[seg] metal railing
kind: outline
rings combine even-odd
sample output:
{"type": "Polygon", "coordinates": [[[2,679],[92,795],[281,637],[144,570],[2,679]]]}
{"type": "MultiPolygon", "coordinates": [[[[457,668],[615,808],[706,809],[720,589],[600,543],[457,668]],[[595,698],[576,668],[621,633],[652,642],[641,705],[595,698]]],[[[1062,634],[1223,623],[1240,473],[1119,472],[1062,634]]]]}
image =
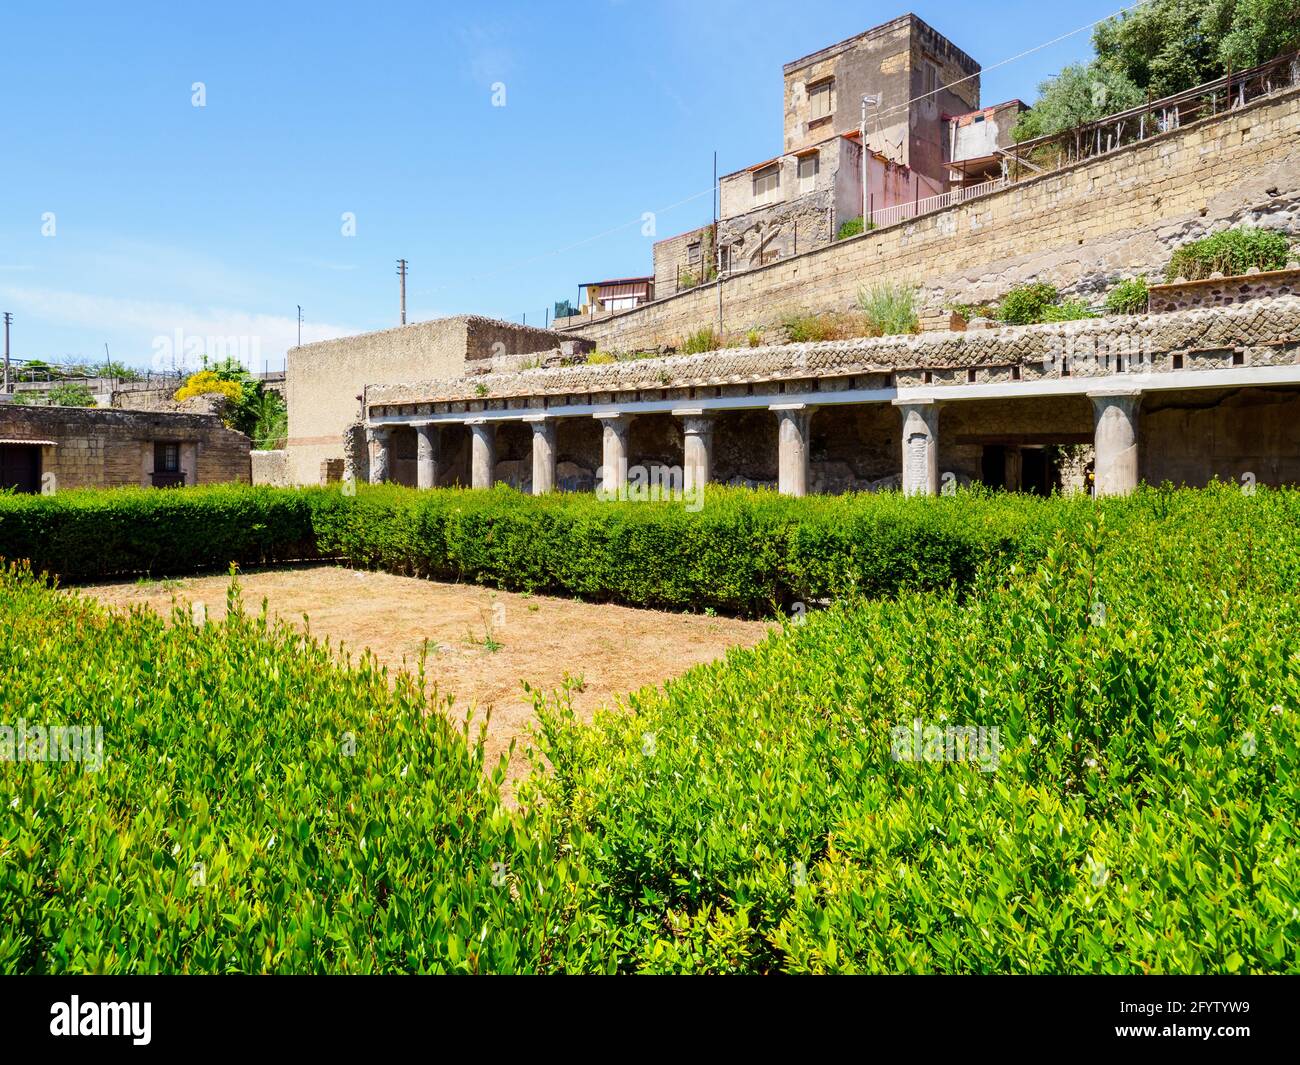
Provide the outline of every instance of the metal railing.
{"type": "Polygon", "coordinates": [[[1184,124],[1239,109],[1251,101],[1300,84],[1300,50],[1242,72],[1229,72],[1222,78],[1071,129],[1015,144],[998,152],[1003,156],[1004,176],[979,184],[869,212],[871,223],[878,229],[1006,189],[1023,180],[1113,152],[1119,148],[1177,130],[1184,124]]]}
{"type": "Polygon", "coordinates": [[[870,222],[877,228],[895,224],[912,218],[1002,190],[1013,183],[1007,178],[998,178],[976,185],[953,189],[948,192],[877,210],[870,211],[870,222]]]}
{"type": "Polygon", "coordinates": [[[1018,143],[1006,149],[1008,173],[1012,180],[1033,175],[1018,173],[1018,165],[1022,160],[1033,172],[1051,171],[1112,152],[1122,147],[1177,130],[1184,124],[1239,109],[1251,101],[1300,84],[1300,50],[1243,71],[1229,71],[1222,77],[1170,96],[1148,101],[1143,104],[1067,130],[1018,143]]]}

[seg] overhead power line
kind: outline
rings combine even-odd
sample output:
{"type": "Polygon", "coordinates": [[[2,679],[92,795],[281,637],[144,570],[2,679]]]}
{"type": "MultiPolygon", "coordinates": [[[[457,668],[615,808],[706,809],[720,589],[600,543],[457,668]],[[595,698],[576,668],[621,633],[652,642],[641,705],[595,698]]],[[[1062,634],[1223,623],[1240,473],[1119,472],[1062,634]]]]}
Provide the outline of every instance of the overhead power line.
{"type": "MultiPolygon", "coordinates": [[[[879,113],[877,118],[906,110],[914,104],[955,86],[979,77],[983,74],[1009,65],[1047,48],[1090,30],[1103,23],[1144,6],[1152,0],[1138,0],[1107,15],[1043,42],[1014,55],[982,68],[979,73],[962,78],[912,98],[879,113]]],[[[614,234],[643,223],[643,216],[617,225],[593,235],[546,252],[542,252],[507,264],[488,273],[455,279],[457,284],[490,280],[545,259],[557,256],[603,239],[614,234]]],[[[716,181],[713,186],[650,213],[655,215],[664,214],[706,195],[714,196],[720,187],[716,181]]],[[[437,292],[452,288],[452,281],[435,287],[437,292]]]]}

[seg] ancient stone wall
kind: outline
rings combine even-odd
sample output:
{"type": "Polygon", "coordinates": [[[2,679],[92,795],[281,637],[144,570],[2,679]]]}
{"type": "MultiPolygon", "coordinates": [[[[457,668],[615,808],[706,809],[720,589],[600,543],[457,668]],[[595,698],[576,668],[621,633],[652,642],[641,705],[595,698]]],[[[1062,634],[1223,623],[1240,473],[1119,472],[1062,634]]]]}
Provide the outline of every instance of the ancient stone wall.
{"type": "MultiPolygon", "coordinates": [[[[885,281],[918,286],[923,307],[994,300],[1016,285],[1033,280],[1049,280],[1068,294],[1099,299],[1111,284],[1127,276],[1162,273],[1175,247],[1231,225],[1265,225],[1300,234],[1300,90],[1293,89],[1064,169],[1023,181],[1008,189],[722,280],[722,331],[733,336],[778,323],[785,314],[798,311],[841,311],[854,308],[859,290],[885,281]]],[[[703,327],[719,328],[718,287],[711,285],[573,327],[604,350],[633,351],[678,348],[686,336],[703,327]]]]}
{"type": "Polygon", "coordinates": [[[219,418],[212,415],[125,411],[84,408],[14,406],[0,404],[0,437],[12,441],[30,440],[42,442],[41,467],[47,485],[54,490],[87,487],[149,486],[152,482],[156,442],[177,443],[180,447],[180,461],[188,485],[228,482],[249,483],[251,478],[249,438],[224,426],[219,418]]]}
{"type": "Polygon", "coordinates": [[[1263,297],[1286,295],[1300,295],[1300,268],[1290,268],[1282,270],[1250,273],[1240,276],[1220,277],[1150,286],[1148,308],[1151,313],[1163,313],[1195,307],[1225,306],[1263,297]]]}
{"type": "Polygon", "coordinates": [[[643,397],[690,398],[692,390],[741,388],[784,385],[788,390],[947,384],[983,384],[1062,377],[1106,377],[1124,369],[1163,372],[1203,365],[1256,366],[1294,362],[1300,357],[1300,296],[1287,296],[1218,308],[1202,308],[1160,315],[1117,316],[1062,323],[724,350],[700,354],[537,369],[448,380],[372,386],[367,392],[371,407],[460,404],[473,411],[529,405],[542,397],[580,396],[593,403],[615,402],[633,392],[643,397]]]}
{"type": "Polygon", "coordinates": [[[289,474],[295,484],[318,483],[323,461],[343,458],[343,431],[360,415],[363,392],[368,384],[461,375],[469,364],[501,356],[556,349],[565,338],[553,332],[475,316],[458,316],[291,348],[287,357],[286,393],[288,413],[289,474]]]}
{"type": "Polygon", "coordinates": [[[252,484],[280,487],[290,487],[292,483],[289,475],[288,454],[286,450],[255,450],[250,453],[252,484]]]}

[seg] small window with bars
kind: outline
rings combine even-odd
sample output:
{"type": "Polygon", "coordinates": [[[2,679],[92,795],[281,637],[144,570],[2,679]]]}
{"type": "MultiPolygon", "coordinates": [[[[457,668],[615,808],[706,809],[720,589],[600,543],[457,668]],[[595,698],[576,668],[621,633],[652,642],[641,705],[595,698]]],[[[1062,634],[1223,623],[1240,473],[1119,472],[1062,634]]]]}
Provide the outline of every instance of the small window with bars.
{"type": "Polygon", "coordinates": [[[180,472],[180,457],[179,444],[172,442],[155,442],[155,462],[154,466],[155,472],[164,473],[180,472]]]}

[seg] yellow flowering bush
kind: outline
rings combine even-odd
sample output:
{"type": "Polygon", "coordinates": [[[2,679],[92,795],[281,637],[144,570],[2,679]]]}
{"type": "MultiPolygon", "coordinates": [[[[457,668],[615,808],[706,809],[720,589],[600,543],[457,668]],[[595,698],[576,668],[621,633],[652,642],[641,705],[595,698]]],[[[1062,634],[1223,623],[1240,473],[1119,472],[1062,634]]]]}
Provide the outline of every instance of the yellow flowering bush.
{"type": "Polygon", "coordinates": [[[202,394],[220,394],[235,403],[243,397],[243,387],[239,382],[223,379],[211,370],[203,370],[190,376],[186,382],[174,395],[174,401],[182,402],[202,394]]]}

